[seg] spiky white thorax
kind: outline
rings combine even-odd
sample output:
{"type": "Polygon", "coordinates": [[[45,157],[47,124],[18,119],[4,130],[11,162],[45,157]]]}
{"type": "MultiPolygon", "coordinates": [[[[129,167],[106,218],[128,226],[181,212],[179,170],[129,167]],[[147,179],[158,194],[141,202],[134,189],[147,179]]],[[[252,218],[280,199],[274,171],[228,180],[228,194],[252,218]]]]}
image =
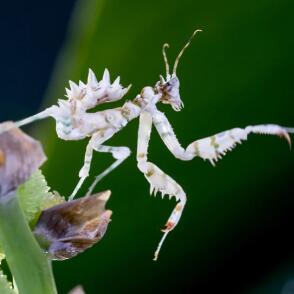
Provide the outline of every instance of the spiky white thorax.
{"type": "Polygon", "coordinates": [[[66,97],[69,99],[61,99],[58,101],[59,109],[58,113],[55,114],[55,116],[65,116],[69,114],[73,115],[82,113],[89,109],[93,108],[98,105],[104,103],[111,102],[119,100],[127,93],[131,86],[130,84],[126,89],[120,83],[120,77],[117,77],[113,83],[111,83],[109,71],[105,69],[102,80],[98,81],[93,71],[89,68],[88,78],[86,84],[81,81],[77,84],[72,81],[69,82],[70,89],[66,88],[66,97]]]}

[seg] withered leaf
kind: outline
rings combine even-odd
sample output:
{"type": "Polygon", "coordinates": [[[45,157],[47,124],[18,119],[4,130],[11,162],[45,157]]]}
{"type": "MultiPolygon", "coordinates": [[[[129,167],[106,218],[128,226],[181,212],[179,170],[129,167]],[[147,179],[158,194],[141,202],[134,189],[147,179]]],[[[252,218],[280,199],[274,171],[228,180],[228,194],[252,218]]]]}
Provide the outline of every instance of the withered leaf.
{"type": "Polygon", "coordinates": [[[10,129],[0,134],[0,197],[1,197],[16,189],[21,184],[27,180],[42,164],[46,159],[41,145],[39,142],[27,135],[18,128],[8,128],[14,123],[10,122],[1,123],[1,127],[10,129]]]}
{"type": "Polygon", "coordinates": [[[102,239],[107,229],[112,213],[110,210],[105,210],[105,205],[110,196],[110,191],[106,191],[94,195],[71,201],[66,202],[43,211],[39,219],[35,228],[34,233],[42,248],[47,251],[51,258],[57,260],[62,260],[71,258],[84,251],[89,248],[102,239]]]}

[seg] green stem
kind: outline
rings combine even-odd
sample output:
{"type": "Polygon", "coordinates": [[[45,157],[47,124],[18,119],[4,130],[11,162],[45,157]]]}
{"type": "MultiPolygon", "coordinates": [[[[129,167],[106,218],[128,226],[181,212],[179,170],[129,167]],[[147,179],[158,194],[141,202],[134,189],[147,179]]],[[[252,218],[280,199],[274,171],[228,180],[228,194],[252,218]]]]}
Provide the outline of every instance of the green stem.
{"type": "Polygon", "coordinates": [[[0,241],[7,259],[8,264],[19,290],[20,294],[57,294],[51,266],[51,262],[41,250],[34,237],[26,221],[23,213],[20,207],[15,193],[12,195],[8,195],[0,199],[0,241]]]}

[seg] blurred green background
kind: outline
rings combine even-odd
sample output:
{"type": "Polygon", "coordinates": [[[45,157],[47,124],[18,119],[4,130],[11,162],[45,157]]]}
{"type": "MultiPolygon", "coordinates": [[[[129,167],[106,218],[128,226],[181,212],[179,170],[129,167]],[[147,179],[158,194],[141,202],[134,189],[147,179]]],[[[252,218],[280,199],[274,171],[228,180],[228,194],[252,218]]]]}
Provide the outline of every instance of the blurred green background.
{"type": "MultiPolygon", "coordinates": [[[[187,194],[188,202],[180,223],[168,237],[164,245],[158,262],[152,262],[153,253],[161,237],[161,231],[176,202],[149,196],[149,185],[137,169],[135,157],[138,121],[134,121],[108,142],[112,146],[128,145],[132,150],[134,155],[98,185],[97,191],[112,189],[112,196],[108,208],[114,211],[113,220],[103,240],[92,249],[71,260],[54,263],[54,271],[60,293],[65,293],[78,284],[83,285],[87,293],[247,293],[251,294],[276,293],[293,294],[294,264],[294,244],[292,236],[294,225],[293,169],[294,155],[289,149],[286,142],[274,137],[254,136],[230,153],[214,168],[207,162],[197,159],[190,162],[181,162],[171,155],[154,131],[151,139],[149,158],[181,184],[187,194]]],[[[262,123],[275,123],[293,127],[294,89],[293,80],[294,52],[294,2],[290,0],[230,1],[183,1],[78,0],[72,8],[63,6],[70,19],[65,37],[58,41],[61,47],[41,109],[51,105],[62,96],[69,80],[86,80],[88,67],[92,68],[100,79],[105,67],[109,69],[113,79],[120,74],[123,85],[134,84],[126,99],[132,99],[145,85],[154,85],[164,70],[161,49],[163,42],[170,42],[169,59],[173,60],[194,29],[201,28],[204,32],[199,34],[182,58],[178,71],[181,84],[181,96],[186,106],[182,112],[174,113],[169,106],[159,106],[168,117],[184,147],[195,140],[230,128],[262,123]]],[[[78,172],[82,164],[87,141],[67,142],[59,140],[55,133],[53,121],[39,122],[28,130],[44,143],[48,160],[43,169],[49,184],[63,195],[70,195],[78,179],[78,172]]],[[[83,187],[80,196],[86,191],[94,177],[113,162],[110,155],[96,153],[89,178],[83,187]]],[[[18,102],[18,109],[29,108],[28,101],[18,102]]],[[[9,113],[11,120],[30,113],[9,113]]],[[[57,4],[52,11],[52,25],[54,25],[54,11],[59,9],[57,4]]],[[[106,107],[113,107],[123,104],[119,101],[106,107]]],[[[31,110],[37,107],[38,102],[32,102],[31,110]]],[[[19,69],[24,76],[26,69],[19,69]]]]}

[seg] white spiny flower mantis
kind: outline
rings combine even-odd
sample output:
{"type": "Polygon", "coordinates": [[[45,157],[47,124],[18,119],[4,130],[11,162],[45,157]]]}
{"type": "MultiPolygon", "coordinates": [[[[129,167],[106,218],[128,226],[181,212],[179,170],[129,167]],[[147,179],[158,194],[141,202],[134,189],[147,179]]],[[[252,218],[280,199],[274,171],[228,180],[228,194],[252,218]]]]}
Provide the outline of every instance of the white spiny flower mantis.
{"type": "Polygon", "coordinates": [[[250,133],[276,135],[283,137],[290,143],[289,133],[294,133],[294,128],[287,128],[272,124],[249,126],[242,128],[235,128],[192,142],[187,148],[183,148],[177,139],[172,127],[164,113],[157,110],[157,103],[169,104],[176,111],[180,111],[184,106],[179,93],[180,82],[177,76],[177,66],[182,55],[194,36],[201,31],[196,29],[177,57],[171,74],[165,50],[170,45],[164,44],[162,48],[166,71],[166,77],[161,76],[158,82],[153,87],[149,86],[143,88],[140,94],[136,96],[134,100],[125,102],[122,107],[90,113],[86,111],[100,104],[120,100],[126,94],[130,87],[124,88],[120,85],[119,76],[111,85],[109,71],[105,69],[102,81],[97,81],[96,77],[92,70],[89,70],[88,79],[86,84],[80,81],[78,85],[70,81],[70,89],[66,89],[67,99],[58,101],[58,106],[52,106],[35,115],[15,123],[16,128],[50,116],[56,120],[56,129],[58,137],[64,140],[80,140],[86,137],[90,138],[85,154],[84,164],[79,173],[80,179],[69,199],[73,199],[76,195],[89,174],[93,151],[111,153],[115,160],[108,168],[96,177],[87,194],[90,195],[98,182],[123,162],[131,153],[129,147],[115,147],[104,145],[104,143],[123,128],[132,120],[139,117],[139,125],[137,151],[137,166],[150,184],[150,194],[160,192],[162,196],[169,195],[170,199],[173,195],[178,201],[163,230],[164,234],[155,252],[154,261],[158,258],[161,247],[168,233],[175,228],[181,217],[186,201],[186,194],[180,185],[147,158],[149,141],[153,124],[167,148],[176,158],[186,161],[198,157],[210,161],[212,165],[228,151],[233,149],[239,143],[245,141],[250,133]]]}

